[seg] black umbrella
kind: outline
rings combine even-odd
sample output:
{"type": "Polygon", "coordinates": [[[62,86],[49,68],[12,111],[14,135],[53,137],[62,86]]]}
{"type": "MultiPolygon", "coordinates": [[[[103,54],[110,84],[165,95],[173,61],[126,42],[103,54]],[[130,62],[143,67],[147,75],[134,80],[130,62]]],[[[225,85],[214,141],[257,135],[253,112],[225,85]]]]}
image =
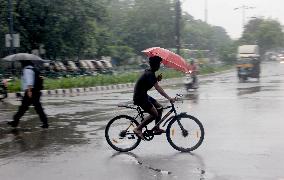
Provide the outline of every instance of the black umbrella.
{"type": "Polygon", "coordinates": [[[9,55],[1,59],[8,61],[22,61],[26,60],[35,61],[44,61],[43,59],[36,55],[27,53],[19,53],[15,54],[9,55]]]}

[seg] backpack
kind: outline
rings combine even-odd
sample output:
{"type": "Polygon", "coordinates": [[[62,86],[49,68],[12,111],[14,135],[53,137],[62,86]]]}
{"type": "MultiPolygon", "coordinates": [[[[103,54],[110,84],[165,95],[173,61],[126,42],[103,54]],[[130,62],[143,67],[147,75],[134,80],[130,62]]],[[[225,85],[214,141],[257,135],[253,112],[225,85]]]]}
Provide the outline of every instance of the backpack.
{"type": "Polygon", "coordinates": [[[33,70],[35,74],[34,85],[33,89],[36,91],[40,91],[43,90],[43,83],[44,79],[42,75],[41,76],[41,72],[37,68],[33,67],[34,68],[26,68],[29,69],[33,70]]]}

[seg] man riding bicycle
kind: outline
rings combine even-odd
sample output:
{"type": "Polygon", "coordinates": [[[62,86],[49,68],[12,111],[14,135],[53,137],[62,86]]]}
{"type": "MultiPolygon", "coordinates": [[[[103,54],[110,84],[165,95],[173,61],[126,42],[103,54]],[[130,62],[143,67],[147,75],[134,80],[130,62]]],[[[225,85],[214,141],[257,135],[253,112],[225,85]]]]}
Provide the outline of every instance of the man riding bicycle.
{"type": "MultiPolygon", "coordinates": [[[[162,80],[162,76],[161,74],[156,77],[155,72],[159,70],[162,59],[158,56],[154,56],[149,58],[150,69],[146,69],[144,73],[142,74],[138,80],[135,85],[133,98],[134,104],[139,106],[146,112],[150,114],[150,115],[145,118],[138,127],[133,130],[135,134],[144,140],[143,134],[142,133],[142,129],[147,125],[153,121],[155,118],[155,123],[157,124],[161,118],[162,114],[162,105],[158,103],[155,99],[148,95],[147,92],[153,87],[163,96],[167,99],[172,103],[174,103],[176,98],[172,98],[167,95],[163,89],[159,86],[158,82],[162,80]]],[[[165,133],[165,130],[161,129],[157,126],[158,127],[154,129],[154,133],[158,134],[165,133]]]]}

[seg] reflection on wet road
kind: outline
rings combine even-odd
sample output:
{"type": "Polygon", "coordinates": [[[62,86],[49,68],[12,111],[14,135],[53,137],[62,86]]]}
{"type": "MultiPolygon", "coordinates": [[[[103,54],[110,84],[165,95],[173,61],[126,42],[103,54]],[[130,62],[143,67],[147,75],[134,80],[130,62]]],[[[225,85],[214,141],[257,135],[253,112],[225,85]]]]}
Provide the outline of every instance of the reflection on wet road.
{"type": "MultiPolygon", "coordinates": [[[[186,92],[181,84],[165,86],[166,91],[173,97],[176,93],[184,94],[183,102],[177,102],[179,112],[187,112],[199,118],[205,127],[205,140],[201,147],[192,153],[180,153],[174,150],[168,143],[164,135],[155,137],[152,142],[142,142],[134,151],[127,153],[117,153],[109,147],[104,138],[104,129],[108,120],[119,114],[134,115],[135,111],[119,108],[116,104],[131,103],[132,89],[100,92],[87,93],[79,96],[75,94],[63,97],[49,97],[43,99],[45,109],[50,119],[50,128],[46,130],[39,129],[40,121],[32,108],[21,121],[19,128],[15,129],[8,128],[4,122],[10,119],[17,108],[19,102],[12,100],[0,104],[0,179],[11,180],[39,179],[43,180],[56,179],[80,180],[99,179],[106,180],[110,179],[125,180],[141,179],[152,180],[183,179],[203,180],[207,179],[220,180],[237,180],[241,179],[250,180],[270,179],[281,180],[284,176],[283,169],[284,164],[283,137],[284,78],[284,64],[269,63],[263,65],[260,81],[250,80],[244,83],[239,83],[234,71],[214,76],[202,77],[200,88],[194,92],[186,92]]],[[[150,91],[150,95],[157,97],[163,104],[168,103],[154,91],[150,91]]]]}

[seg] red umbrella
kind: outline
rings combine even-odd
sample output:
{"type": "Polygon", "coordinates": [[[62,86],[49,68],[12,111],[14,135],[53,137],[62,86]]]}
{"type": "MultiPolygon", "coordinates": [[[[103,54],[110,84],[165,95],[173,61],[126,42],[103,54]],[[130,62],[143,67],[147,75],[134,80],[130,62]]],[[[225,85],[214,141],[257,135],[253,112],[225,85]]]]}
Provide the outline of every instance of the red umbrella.
{"type": "Polygon", "coordinates": [[[157,47],[153,47],[143,50],[142,52],[146,54],[148,57],[157,56],[161,57],[163,59],[162,62],[166,67],[173,68],[177,70],[181,71],[188,74],[189,70],[188,68],[189,66],[186,62],[182,57],[178,55],[173,52],[163,48],[157,47]]]}

